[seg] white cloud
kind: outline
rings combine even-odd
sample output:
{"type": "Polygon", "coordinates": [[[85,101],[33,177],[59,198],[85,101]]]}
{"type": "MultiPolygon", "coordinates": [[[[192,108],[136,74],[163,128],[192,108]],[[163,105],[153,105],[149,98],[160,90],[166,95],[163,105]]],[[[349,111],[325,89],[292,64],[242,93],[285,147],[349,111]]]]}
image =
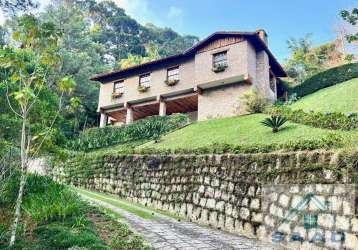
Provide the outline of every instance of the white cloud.
{"type": "Polygon", "coordinates": [[[183,10],[175,6],[171,6],[169,9],[168,16],[168,18],[181,18],[183,14],[183,10]]]}

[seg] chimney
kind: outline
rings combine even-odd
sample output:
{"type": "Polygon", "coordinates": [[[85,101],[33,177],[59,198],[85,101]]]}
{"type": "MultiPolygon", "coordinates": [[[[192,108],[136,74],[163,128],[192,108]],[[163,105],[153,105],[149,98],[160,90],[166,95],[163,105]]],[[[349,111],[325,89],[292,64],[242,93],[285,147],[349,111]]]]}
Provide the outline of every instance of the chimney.
{"type": "Polygon", "coordinates": [[[259,36],[264,42],[268,47],[268,38],[267,34],[264,29],[259,29],[256,31],[259,36]]]}

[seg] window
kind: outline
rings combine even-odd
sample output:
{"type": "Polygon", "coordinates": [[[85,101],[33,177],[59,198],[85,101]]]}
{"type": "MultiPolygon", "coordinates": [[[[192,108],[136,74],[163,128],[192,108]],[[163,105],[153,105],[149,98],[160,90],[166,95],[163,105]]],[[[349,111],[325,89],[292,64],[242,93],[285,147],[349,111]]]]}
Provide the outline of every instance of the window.
{"type": "Polygon", "coordinates": [[[213,68],[215,68],[219,66],[227,66],[227,51],[223,51],[225,52],[221,52],[214,54],[213,55],[213,68]]]}
{"type": "Polygon", "coordinates": [[[124,93],[124,80],[122,80],[114,82],[114,86],[113,93],[116,94],[120,94],[124,93]]]}
{"type": "Polygon", "coordinates": [[[144,74],[139,77],[139,85],[143,87],[149,88],[150,86],[150,73],[146,73],[148,74],[144,74]]]}
{"type": "Polygon", "coordinates": [[[170,81],[179,80],[179,66],[175,66],[177,67],[174,67],[167,69],[167,80],[170,81]]]}

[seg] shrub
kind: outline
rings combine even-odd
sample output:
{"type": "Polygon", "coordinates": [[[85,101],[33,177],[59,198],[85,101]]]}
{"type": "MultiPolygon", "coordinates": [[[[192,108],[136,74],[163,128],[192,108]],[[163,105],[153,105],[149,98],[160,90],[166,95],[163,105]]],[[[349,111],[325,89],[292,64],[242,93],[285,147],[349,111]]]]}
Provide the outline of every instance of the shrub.
{"type": "Polygon", "coordinates": [[[287,119],[296,123],[302,124],[314,127],[327,129],[338,130],[350,130],[358,128],[358,115],[352,113],[347,115],[342,113],[335,112],[331,113],[311,112],[305,112],[302,110],[294,110],[284,105],[282,106],[276,106],[270,110],[271,115],[281,115],[287,117],[287,119]]]}
{"type": "MultiPolygon", "coordinates": [[[[241,153],[265,153],[282,150],[283,151],[309,150],[322,149],[328,149],[336,147],[341,147],[343,144],[344,138],[336,134],[333,133],[323,137],[315,139],[307,139],[288,141],[283,143],[269,144],[238,145],[229,144],[225,144],[215,143],[211,145],[192,149],[178,148],[173,150],[169,149],[144,148],[142,149],[133,151],[132,153],[141,154],[207,154],[219,154],[232,153],[236,154],[241,153]]],[[[127,155],[130,152],[126,152],[127,155]]]]}
{"type": "Polygon", "coordinates": [[[269,100],[265,98],[259,96],[256,89],[251,89],[251,90],[244,94],[242,98],[243,101],[246,108],[246,111],[250,113],[262,113],[268,105],[269,104],[269,100]]]}
{"type": "Polygon", "coordinates": [[[279,115],[272,115],[271,117],[267,118],[261,122],[264,126],[266,126],[270,128],[272,128],[272,132],[274,133],[278,132],[279,128],[284,125],[287,121],[287,118],[283,116],[279,115]]]}
{"type": "Polygon", "coordinates": [[[113,127],[95,128],[88,129],[81,133],[78,139],[68,142],[67,147],[69,149],[84,151],[95,149],[141,140],[159,140],[160,136],[185,125],[188,120],[186,115],[180,114],[165,116],[154,116],[139,120],[131,124],[118,127],[114,126],[113,127]]]}
{"type": "Polygon", "coordinates": [[[348,80],[358,77],[358,63],[350,63],[352,64],[347,64],[333,68],[327,70],[317,74],[309,78],[300,84],[294,87],[289,89],[289,94],[296,93],[300,97],[310,94],[323,88],[329,87],[348,80]]]}

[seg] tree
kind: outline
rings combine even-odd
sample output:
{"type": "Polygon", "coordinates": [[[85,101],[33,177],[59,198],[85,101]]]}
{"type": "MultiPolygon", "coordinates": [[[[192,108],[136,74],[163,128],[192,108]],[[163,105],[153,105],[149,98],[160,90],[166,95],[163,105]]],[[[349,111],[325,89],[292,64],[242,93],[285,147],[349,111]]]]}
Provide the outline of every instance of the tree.
{"type": "Polygon", "coordinates": [[[291,38],[287,41],[288,47],[291,51],[292,54],[285,64],[285,68],[287,72],[289,77],[293,79],[297,83],[301,83],[306,79],[328,68],[340,65],[344,63],[344,57],[343,53],[339,49],[336,41],[330,42],[316,47],[312,47],[311,34],[307,34],[304,38],[298,39],[291,38]]]}
{"type": "Polygon", "coordinates": [[[14,15],[19,11],[25,12],[31,9],[34,9],[38,7],[38,3],[36,1],[30,0],[0,0],[0,8],[7,14],[12,16],[14,15]]]}
{"type": "Polygon", "coordinates": [[[130,54],[128,54],[127,58],[123,59],[120,60],[118,67],[124,69],[122,68],[127,68],[144,63],[160,59],[159,50],[154,44],[150,44],[148,47],[147,52],[147,56],[142,56],[130,54]]]}
{"type": "MultiPolygon", "coordinates": [[[[10,85],[15,86],[15,90],[8,93],[6,98],[13,96],[15,103],[11,103],[8,98],[8,104],[13,113],[21,120],[21,137],[20,141],[21,161],[21,173],[19,190],[16,202],[14,219],[11,230],[10,247],[14,245],[16,238],[17,227],[21,216],[21,207],[27,175],[28,160],[39,152],[43,144],[49,135],[59,113],[54,117],[50,123],[50,127],[46,131],[42,131],[36,134],[32,134],[33,131],[31,121],[31,117],[34,106],[39,103],[39,97],[51,82],[50,77],[54,68],[58,66],[60,58],[57,52],[58,41],[62,34],[58,28],[53,24],[48,22],[41,22],[32,15],[24,15],[19,19],[17,27],[11,36],[20,47],[14,47],[8,46],[0,50],[0,65],[6,72],[6,76],[4,82],[7,87],[10,85]]],[[[71,78],[65,77],[58,83],[58,88],[62,93],[72,90],[75,84],[71,78]]],[[[59,101],[59,106],[61,106],[61,97],[59,101]]]]}
{"type": "MultiPolygon", "coordinates": [[[[354,8],[350,11],[346,10],[342,10],[341,13],[340,12],[342,18],[347,22],[353,26],[357,26],[358,22],[358,8],[354,8]]],[[[355,32],[357,33],[347,35],[346,37],[348,41],[348,42],[352,43],[353,42],[358,41],[358,32],[355,32]]]]}

